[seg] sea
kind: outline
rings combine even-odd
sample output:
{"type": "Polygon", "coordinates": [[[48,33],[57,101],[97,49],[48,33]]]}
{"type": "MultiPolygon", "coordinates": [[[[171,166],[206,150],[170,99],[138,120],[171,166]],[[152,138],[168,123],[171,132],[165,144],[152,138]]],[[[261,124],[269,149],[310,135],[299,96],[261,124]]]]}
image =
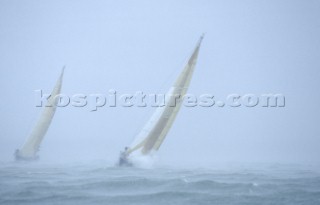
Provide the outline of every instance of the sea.
{"type": "Polygon", "coordinates": [[[310,166],[288,165],[274,164],[251,166],[234,166],[203,168],[196,167],[188,168],[164,166],[140,167],[118,167],[113,163],[98,162],[76,163],[44,163],[40,162],[30,163],[0,162],[0,205],[21,204],[40,205],[59,204],[92,205],[96,204],[125,205],[199,205],[248,205],[252,204],[261,205],[293,205],[297,204],[306,205],[320,205],[320,169],[310,166]]]}

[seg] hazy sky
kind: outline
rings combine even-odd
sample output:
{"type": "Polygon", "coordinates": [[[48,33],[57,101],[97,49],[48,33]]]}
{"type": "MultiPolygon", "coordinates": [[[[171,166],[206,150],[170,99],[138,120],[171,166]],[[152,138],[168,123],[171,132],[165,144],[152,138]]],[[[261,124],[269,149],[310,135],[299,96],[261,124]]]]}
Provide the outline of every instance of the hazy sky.
{"type": "MultiPolygon", "coordinates": [[[[183,107],[158,154],[159,162],[167,164],[211,165],[222,162],[257,162],[320,163],[320,114],[319,110],[320,94],[318,90],[320,86],[320,0],[298,1],[211,1],[207,0],[187,1],[31,1],[0,0],[0,82],[2,94],[0,102],[0,161],[13,161],[13,151],[22,145],[42,110],[35,107],[35,90],[42,89],[48,93],[52,90],[63,66],[66,65],[62,93],[69,95],[80,93],[107,93],[109,89],[114,89],[119,93],[133,93],[139,90],[146,92],[166,92],[180,71],[202,33],[206,33],[200,52],[198,62],[189,91],[194,94],[211,93],[221,100],[231,93],[260,95],[267,93],[282,93],[286,98],[285,108],[242,107],[236,108],[214,106],[209,108],[199,107],[191,108],[183,107]]],[[[58,109],[50,128],[41,146],[40,155],[41,161],[52,160],[83,160],[100,159],[116,161],[120,150],[131,143],[153,112],[154,108],[142,108],[104,107],[93,113],[89,108],[66,107],[58,109]]]]}

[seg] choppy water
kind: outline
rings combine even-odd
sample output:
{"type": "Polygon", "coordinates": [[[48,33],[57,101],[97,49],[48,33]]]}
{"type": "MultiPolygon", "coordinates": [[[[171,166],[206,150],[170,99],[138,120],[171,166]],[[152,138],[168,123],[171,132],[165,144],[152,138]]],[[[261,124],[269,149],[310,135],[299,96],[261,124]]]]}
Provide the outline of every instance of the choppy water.
{"type": "Polygon", "coordinates": [[[119,168],[98,163],[61,165],[35,163],[31,164],[17,163],[0,163],[0,204],[39,204],[43,205],[50,204],[113,204],[140,204],[153,205],[162,204],[166,205],[175,204],[187,205],[192,204],[215,204],[219,205],[230,204],[286,204],[290,205],[297,204],[320,204],[320,172],[307,169],[273,166],[251,169],[242,168],[236,169],[186,169],[154,168],[150,169],[134,168],[119,168]]]}

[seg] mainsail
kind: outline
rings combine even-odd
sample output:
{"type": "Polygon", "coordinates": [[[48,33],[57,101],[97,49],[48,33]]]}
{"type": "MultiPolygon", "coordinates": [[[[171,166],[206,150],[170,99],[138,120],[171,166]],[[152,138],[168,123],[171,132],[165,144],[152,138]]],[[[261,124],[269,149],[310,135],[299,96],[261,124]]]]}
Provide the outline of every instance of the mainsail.
{"type": "Polygon", "coordinates": [[[56,96],[60,94],[61,89],[64,70],[64,67],[51,94],[37,122],[30,135],[20,150],[17,150],[15,154],[17,160],[32,160],[37,159],[37,153],[39,149],[40,144],[44,137],[49,127],[54,116],[56,110],[56,106],[58,98],[56,96]]]}
{"type": "Polygon", "coordinates": [[[173,123],[181,106],[183,97],[186,93],[190,83],[197,60],[198,54],[203,37],[202,35],[191,56],[180,74],[173,85],[165,96],[165,105],[158,108],[142,130],[138,135],[132,146],[126,151],[127,155],[140,150],[142,155],[146,155],[153,151],[157,151],[160,147],[173,123]]]}

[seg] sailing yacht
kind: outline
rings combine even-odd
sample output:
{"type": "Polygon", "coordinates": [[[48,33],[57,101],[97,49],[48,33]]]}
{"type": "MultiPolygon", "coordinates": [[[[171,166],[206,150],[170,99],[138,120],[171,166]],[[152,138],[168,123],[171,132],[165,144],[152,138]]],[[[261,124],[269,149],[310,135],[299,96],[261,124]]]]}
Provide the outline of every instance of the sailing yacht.
{"type": "Polygon", "coordinates": [[[36,160],[39,158],[37,154],[38,151],[41,143],[50,125],[55,113],[58,98],[55,97],[60,94],[61,89],[62,85],[62,81],[64,72],[64,68],[63,68],[59,78],[58,79],[54,88],[36,124],[26,141],[21,148],[16,150],[14,156],[15,154],[15,159],[18,161],[22,160],[27,161],[31,161],[36,160]]]}
{"type": "Polygon", "coordinates": [[[148,155],[155,151],[159,150],[159,149],[167,135],[180,109],[182,103],[183,97],[186,93],[190,84],[191,79],[195,68],[200,47],[202,41],[205,35],[202,35],[199,40],[191,56],[187,62],[184,68],[178,77],[173,85],[165,96],[165,105],[157,108],[155,112],[135,139],[130,147],[126,147],[124,151],[120,154],[119,165],[122,166],[131,166],[132,164],[128,158],[135,153],[142,155],[148,155]]]}

